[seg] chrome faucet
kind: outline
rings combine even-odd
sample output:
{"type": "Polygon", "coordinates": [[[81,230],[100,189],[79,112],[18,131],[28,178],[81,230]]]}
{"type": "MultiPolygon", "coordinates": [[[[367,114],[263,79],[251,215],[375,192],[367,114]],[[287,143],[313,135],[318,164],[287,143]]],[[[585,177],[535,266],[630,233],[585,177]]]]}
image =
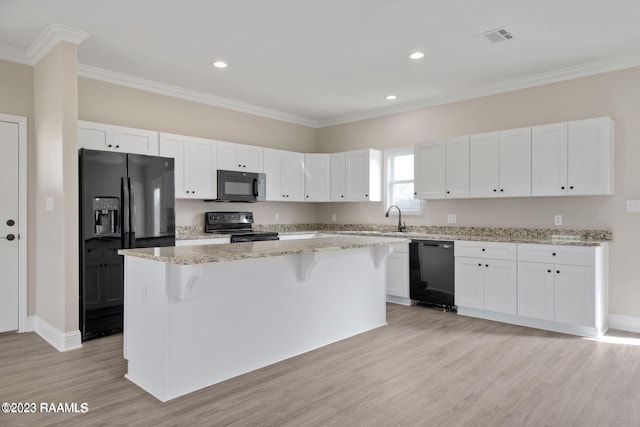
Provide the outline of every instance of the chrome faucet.
{"type": "Polygon", "coordinates": [[[401,212],[400,208],[396,205],[391,205],[388,209],[385,214],[385,217],[389,217],[390,210],[395,207],[398,211],[399,216],[399,220],[397,230],[398,232],[402,232],[406,227],[406,226],[407,225],[402,223],[401,212]]]}

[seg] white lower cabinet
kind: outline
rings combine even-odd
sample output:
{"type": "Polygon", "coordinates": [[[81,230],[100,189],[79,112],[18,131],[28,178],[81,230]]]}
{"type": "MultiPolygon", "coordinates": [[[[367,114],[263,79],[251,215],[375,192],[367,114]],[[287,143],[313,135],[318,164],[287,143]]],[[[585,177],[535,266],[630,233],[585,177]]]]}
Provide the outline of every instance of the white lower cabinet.
{"type": "Polygon", "coordinates": [[[563,245],[517,244],[517,257],[509,261],[467,256],[477,254],[479,250],[494,254],[499,251],[489,249],[497,243],[477,242],[456,242],[455,298],[459,314],[584,336],[599,336],[608,330],[607,307],[608,246],[604,244],[591,247],[563,245]]]}
{"type": "Polygon", "coordinates": [[[396,303],[406,305],[410,305],[409,286],[409,249],[408,244],[399,244],[394,246],[393,252],[387,257],[386,266],[386,286],[387,302],[396,303]]]}
{"type": "Polygon", "coordinates": [[[454,248],[456,254],[455,263],[455,304],[459,307],[464,307],[500,313],[516,314],[517,308],[517,264],[515,258],[515,244],[509,243],[486,243],[487,246],[504,255],[503,259],[490,258],[493,255],[475,257],[459,256],[471,251],[484,250],[477,244],[485,242],[466,242],[456,241],[454,248]]]}

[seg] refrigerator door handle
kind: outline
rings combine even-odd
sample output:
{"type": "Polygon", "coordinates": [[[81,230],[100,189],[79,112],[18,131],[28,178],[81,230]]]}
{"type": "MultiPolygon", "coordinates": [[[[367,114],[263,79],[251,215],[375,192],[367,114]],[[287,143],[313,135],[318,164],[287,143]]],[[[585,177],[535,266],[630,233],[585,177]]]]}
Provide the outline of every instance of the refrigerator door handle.
{"type": "Polygon", "coordinates": [[[130,231],[130,203],[129,205],[130,196],[128,178],[121,178],[122,194],[122,224],[124,245],[122,246],[125,248],[130,248],[128,240],[130,231]]]}
{"type": "Polygon", "coordinates": [[[128,178],[129,186],[130,208],[130,219],[131,241],[131,247],[135,247],[134,245],[136,228],[135,217],[136,212],[135,201],[135,196],[134,185],[130,178],[128,178]]]}

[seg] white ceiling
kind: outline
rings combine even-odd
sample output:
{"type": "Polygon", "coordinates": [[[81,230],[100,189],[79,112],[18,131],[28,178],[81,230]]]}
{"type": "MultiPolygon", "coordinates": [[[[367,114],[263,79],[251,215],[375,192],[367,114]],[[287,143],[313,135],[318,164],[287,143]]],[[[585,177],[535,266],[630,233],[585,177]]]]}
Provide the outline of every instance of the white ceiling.
{"type": "Polygon", "coordinates": [[[338,123],[610,70],[640,65],[640,0],[215,0],[0,0],[0,53],[26,52],[48,24],[59,24],[84,30],[90,35],[79,47],[80,74],[154,88],[158,91],[199,96],[204,100],[241,110],[255,109],[259,114],[317,126],[338,123]],[[516,38],[494,45],[483,45],[475,36],[480,33],[503,26],[516,38]],[[406,58],[413,50],[424,50],[425,58],[415,63],[406,58]],[[215,59],[225,59],[230,66],[223,70],[213,69],[210,64],[215,59]],[[394,102],[384,99],[388,93],[398,97],[394,102]]]}

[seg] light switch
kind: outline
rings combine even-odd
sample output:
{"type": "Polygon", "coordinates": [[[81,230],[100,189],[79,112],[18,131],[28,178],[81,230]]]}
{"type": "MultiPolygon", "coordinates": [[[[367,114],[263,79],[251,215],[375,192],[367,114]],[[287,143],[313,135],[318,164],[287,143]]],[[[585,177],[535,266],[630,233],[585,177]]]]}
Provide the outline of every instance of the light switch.
{"type": "Polygon", "coordinates": [[[49,211],[53,211],[54,209],[54,201],[53,197],[46,197],[46,210],[49,211]]]}
{"type": "Polygon", "coordinates": [[[627,200],[626,203],[626,212],[631,213],[636,213],[640,212],[640,200],[627,200]]]}

